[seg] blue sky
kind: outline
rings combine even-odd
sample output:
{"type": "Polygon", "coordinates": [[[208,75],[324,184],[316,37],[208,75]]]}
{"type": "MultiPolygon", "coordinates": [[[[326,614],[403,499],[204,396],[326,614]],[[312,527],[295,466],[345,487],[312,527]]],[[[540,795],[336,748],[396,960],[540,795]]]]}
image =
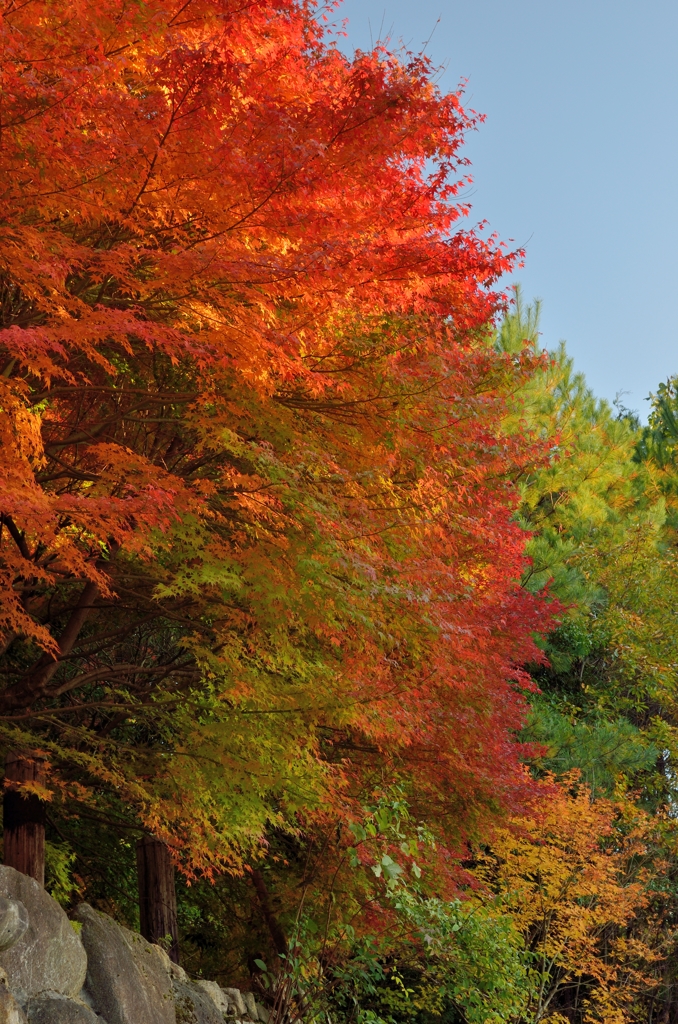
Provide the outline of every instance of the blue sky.
{"type": "Polygon", "coordinates": [[[488,116],[484,125],[468,139],[467,154],[473,162],[472,221],[487,219],[500,236],[527,247],[526,268],[517,274],[526,298],[543,298],[542,341],[551,348],[562,338],[596,393],[611,400],[622,391],[624,404],[647,416],[646,397],[662,379],[678,372],[678,335],[675,307],[678,260],[678,3],[661,0],[466,0],[345,0],[337,16],[349,18],[344,48],[367,48],[382,35],[417,52],[430,37],[426,51],[444,70],[439,80],[442,89],[452,89],[466,77],[466,105],[488,116]]]}

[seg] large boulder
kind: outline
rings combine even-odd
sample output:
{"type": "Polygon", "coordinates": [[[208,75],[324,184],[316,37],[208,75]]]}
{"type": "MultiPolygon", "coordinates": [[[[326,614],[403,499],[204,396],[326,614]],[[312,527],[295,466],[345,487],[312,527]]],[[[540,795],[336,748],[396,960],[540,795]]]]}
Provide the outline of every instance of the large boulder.
{"type": "Polygon", "coordinates": [[[102,1019],[83,1003],[57,994],[45,994],[30,1000],[25,1007],[28,1024],[106,1024],[102,1019]]]}
{"type": "Polygon", "coordinates": [[[224,1024],[225,1014],[218,1009],[210,993],[199,983],[188,981],[184,982],[174,979],[173,985],[176,1009],[176,1018],[177,1024],[224,1024]]]}
{"type": "Polygon", "coordinates": [[[21,935],[24,921],[20,909],[9,912],[8,931],[21,934],[18,940],[0,953],[0,967],[6,972],[10,990],[22,1004],[45,991],[73,997],[82,989],[87,967],[87,958],[81,941],[63,910],[35,880],[7,866],[0,866],[0,897],[23,904],[28,916],[28,926],[21,935]]]}
{"type": "Polygon", "coordinates": [[[96,911],[87,904],[81,904],[76,911],[76,919],[82,923],[82,941],[87,954],[87,976],[85,988],[94,1010],[103,1017],[108,1024],[177,1024],[170,976],[167,966],[168,957],[160,948],[149,943],[139,935],[121,926],[111,918],[96,911]]]}

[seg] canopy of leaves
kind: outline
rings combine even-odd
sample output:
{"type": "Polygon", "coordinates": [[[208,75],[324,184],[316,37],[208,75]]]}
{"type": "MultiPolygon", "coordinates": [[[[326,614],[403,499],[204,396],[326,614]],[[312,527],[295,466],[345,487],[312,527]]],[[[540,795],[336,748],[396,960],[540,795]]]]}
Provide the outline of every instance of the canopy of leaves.
{"type": "Polygon", "coordinates": [[[420,804],[433,807],[442,830],[458,836],[501,807],[517,806],[526,787],[515,735],[525,714],[523,663],[540,659],[532,637],[550,617],[543,599],[519,587],[525,535],[513,519],[514,483],[543,457],[540,443],[503,429],[507,396],[525,381],[536,358],[492,350],[483,327],[502,305],[495,282],[518,258],[472,229],[462,229],[463,135],[476,124],[457,94],[441,95],[423,57],[397,58],[381,50],[346,59],[323,32],[311,6],[289,0],[261,0],[244,8],[228,0],[50,3],[10,6],[2,24],[3,149],[0,361],[3,667],[0,717],[5,744],[49,753],[52,788],[67,814],[81,801],[99,803],[99,813],[152,831],[168,840],[188,874],[223,866],[237,872],[271,827],[296,830],[302,815],[345,818],[378,777],[390,782],[403,773],[420,804]]]}

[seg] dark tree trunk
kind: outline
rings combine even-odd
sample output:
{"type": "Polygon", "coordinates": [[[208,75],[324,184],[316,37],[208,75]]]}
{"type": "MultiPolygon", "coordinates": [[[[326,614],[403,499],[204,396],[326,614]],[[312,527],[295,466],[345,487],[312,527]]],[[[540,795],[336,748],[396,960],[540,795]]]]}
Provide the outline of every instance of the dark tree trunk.
{"type": "Polygon", "coordinates": [[[171,960],[179,964],[178,927],[174,868],[167,845],[149,835],[138,841],[136,849],[141,933],[148,941],[161,944],[166,948],[171,960]],[[168,948],[166,940],[169,935],[171,942],[168,948]]]}
{"type": "Polygon", "coordinates": [[[254,867],[251,872],[251,876],[267,926],[277,953],[282,956],[288,955],[288,943],[284,932],[272,909],[268,891],[262,872],[254,867]]]}
{"type": "Polygon", "coordinates": [[[45,863],[45,825],[46,809],[45,802],[33,794],[26,796],[13,784],[29,782],[45,783],[44,760],[26,753],[9,752],[5,765],[5,786],[3,798],[3,833],[4,863],[35,879],[40,885],[44,887],[45,863]]]}

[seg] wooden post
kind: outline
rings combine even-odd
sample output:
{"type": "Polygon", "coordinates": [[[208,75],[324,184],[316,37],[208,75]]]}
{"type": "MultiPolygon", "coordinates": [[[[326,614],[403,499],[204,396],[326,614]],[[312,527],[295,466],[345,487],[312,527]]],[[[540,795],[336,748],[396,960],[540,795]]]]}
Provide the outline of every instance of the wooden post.
{"type": "Polygon", "coordinates": [[[45,782],[44,759],[28,753],[11,752],[6,756],[5,769],[5,786],[3,798],[3,831],[4,863],[35,879],[40,885],[44,887],[45,863],[45,827],[46,805],[36,794],[24,795],[12,783],[45,782]]]}
{"type": "Polygon", "coordinates": [[[136,849],[141,933],[149,942],[162,944],[173,962],[179,964],[178,926],[174,869],[169,851],[165,843],[149,835],[138,841],[136,849]],[[171,936],[171,944],[167,947],[165,940],[167,936],[171,936]]]}

